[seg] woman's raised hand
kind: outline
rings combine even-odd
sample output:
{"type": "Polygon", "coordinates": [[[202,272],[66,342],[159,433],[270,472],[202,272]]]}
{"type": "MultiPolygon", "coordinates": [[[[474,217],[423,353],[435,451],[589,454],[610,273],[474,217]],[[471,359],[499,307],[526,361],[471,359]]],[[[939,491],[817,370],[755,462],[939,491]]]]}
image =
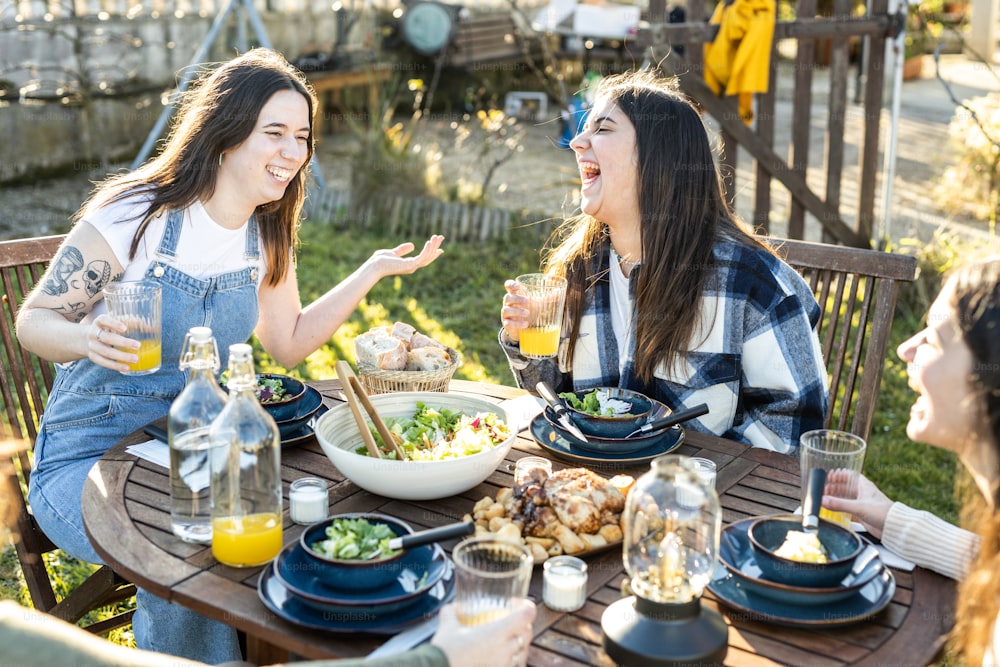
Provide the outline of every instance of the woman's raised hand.
{"type": "Polygon", "coordinates": [[[444,253],[440,247],[444,240],[444,235],[433,235],[425,243],[420,253],[412,257],[407,256],[415,249],[415,245],[410,242],[404,243],[391,249],[382,249],[375,252],[368,261],[376,267],[380,275],[385,276],[410,274],[421,268],[430,264],[444,253]]]}
{"type": "Polygon", "coordinates": [[[518,343],[521,330],[529,326],[528,318],[530,314],[528,307],[528,298],[519,293],[520,285],[516,280],[507,280],[504,284],[506,292],[503,299],[503,303],[500,315],[504,333],[506,340],[514,344],[518,343]]]}

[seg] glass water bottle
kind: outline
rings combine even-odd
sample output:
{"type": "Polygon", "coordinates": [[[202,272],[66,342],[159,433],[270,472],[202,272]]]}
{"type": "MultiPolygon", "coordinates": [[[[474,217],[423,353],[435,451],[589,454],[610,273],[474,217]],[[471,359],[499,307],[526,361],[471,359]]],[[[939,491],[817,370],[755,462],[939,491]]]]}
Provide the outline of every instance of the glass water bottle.
{"type": "Polygon", "coordinates": [[[209,327],[192,327],[186,336],[182,350],[179,365],[180,370],[188,372],[187,384],[171,405],[168,417],[168,437],[170,453],[170,477],[171,521],[173,533],[187,542],[208,543],[211,539],[210,474],[209,470],[210,426],[226,405],[226,396],[215,379],[220,365],[217,344],[209,327]]]}
{"type": "Polygon", "coordinates": [[[230,566],[246,567],[264,564],[276,556],[282,546],[282,502],[280,468],[280,440],[278,426],[260,405],[256,393],[257,383],[250,345],[236,344],[229,347],[229,377],[227,383],[230,399],[211,427],[212,553],[218,561],[230,566]]]}

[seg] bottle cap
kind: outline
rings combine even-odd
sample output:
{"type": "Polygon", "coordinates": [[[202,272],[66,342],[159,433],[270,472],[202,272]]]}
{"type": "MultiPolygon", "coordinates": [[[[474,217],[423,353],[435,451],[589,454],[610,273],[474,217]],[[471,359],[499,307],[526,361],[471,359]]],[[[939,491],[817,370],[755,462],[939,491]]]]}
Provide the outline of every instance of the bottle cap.
{"type": "Polygon", "coordinates": [[[248,344],[244,343],[230,344],[229,350],[230,356],[239,359],[244,359],[251,358],[252,354],[252,347],[248,344]]]}
{"type": "Polygon", "coordinates": [[[191,336],[191,341],[195,343],[206,343],[212,338],[212,332],[211,328],[203,326],[196,327],[192,327],[189,331],[189,335],[191,336]]]}

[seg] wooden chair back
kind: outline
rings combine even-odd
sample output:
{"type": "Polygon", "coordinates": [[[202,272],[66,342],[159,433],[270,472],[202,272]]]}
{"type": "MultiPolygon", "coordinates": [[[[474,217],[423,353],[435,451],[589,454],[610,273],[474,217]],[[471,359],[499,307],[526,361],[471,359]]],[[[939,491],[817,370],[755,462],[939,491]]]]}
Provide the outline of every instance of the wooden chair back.
{"type": "MultiPolygon", "coordinates": [[[[38,609],[75,624],[90,612],[130,598],[135,592],[135,587],[105,566],[100,568],[61,600],[57,599],[43,556],[57,548],[38,527],[28,507],[26,495],[32,467],[31,451],[37,435],[39,422],[55,377],[54,365],[23,348],[16,337],[14,327],[18,309],[24,298],[38,282],[64,237],[46,237],[0,242],[0,287],[2,291],[2,313],[0,317],[0,429],[0,440],[25,442],[7,460],[13,464],[0,467],[0,472],[17,509],[16,530],[16,551],[33,604],[38,609]]],[[[102,633],[130,624],[132,612],[128,611],[83,627],[95,633],[102,633]]]]}
{"type": "Polygon", "coordinates": [[[888,346],[899,285],[903,282],[911,282],[916,278],[917,262],[915,257],[864,249],[781,239],[774,239],[778,253],[807,280],[823,312],[819,327],[819,337],[829,376],[830,400],[826,427],[849,431],[867,440],[870,433],[888,346]]]}

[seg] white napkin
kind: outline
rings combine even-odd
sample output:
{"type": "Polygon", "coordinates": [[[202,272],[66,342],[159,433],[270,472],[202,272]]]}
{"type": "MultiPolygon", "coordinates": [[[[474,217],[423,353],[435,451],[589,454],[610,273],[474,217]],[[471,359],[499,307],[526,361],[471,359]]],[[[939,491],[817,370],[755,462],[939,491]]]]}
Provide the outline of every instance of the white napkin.
{"type": "Polygon", "coordinates": [[[916,564],[891,551],[882,544],[878,544],[876,547],[885,566],[895,569],[907,572],[912,572],[916,564]]]}
{"type": "Polygon", "coordinates": [[[544,400],[539,397],[530,394],[526,394],[513,399],[508,399],[500,402],[499,406],[505,410],[509,416],[510,421],[517,425],[518,430],[522,430],[530,426],[531,421],[542,412],[545,406],[544,400]]]}
{"type": "MultiPolygon", "coordinates": [[[[181,472],[182,477],[191,491],[196,493],[208,488],[210,481],[210,474],[208,466],[208,451],[201,451],[198,459],[193,460],[189,459],[181,472]]],[[[155,464],[170,469],[170,454],[168,445],[158,440],[152,440],[125,448],[127,452],[155,464]]]]}

